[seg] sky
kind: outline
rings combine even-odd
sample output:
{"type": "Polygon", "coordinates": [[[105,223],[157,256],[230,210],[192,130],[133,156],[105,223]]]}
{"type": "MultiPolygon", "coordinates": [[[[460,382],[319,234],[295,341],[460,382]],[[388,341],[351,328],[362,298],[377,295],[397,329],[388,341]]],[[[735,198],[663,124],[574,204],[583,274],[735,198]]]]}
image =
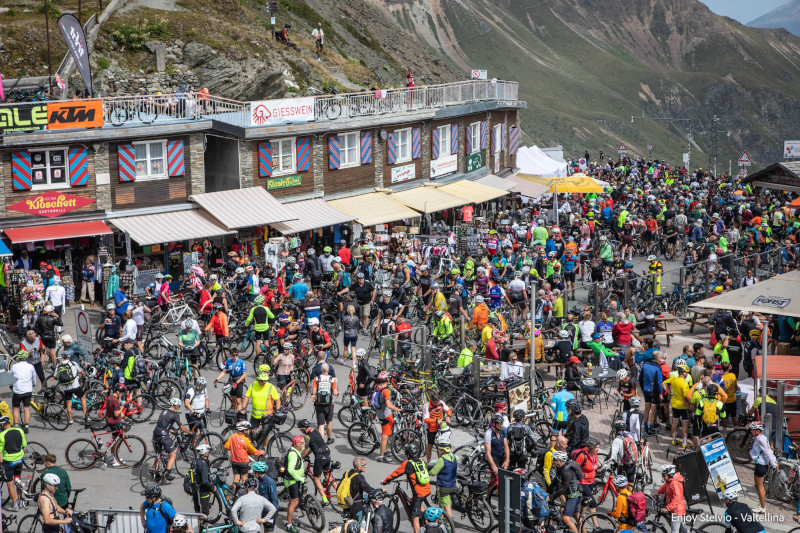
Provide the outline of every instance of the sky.
{"type": "Polygon", "coordinates": [[[745,24],[769,12],[788,1],[789,0],[699,0],[704,3],[714,12],[720,15],[727,16],[745,24]]]}

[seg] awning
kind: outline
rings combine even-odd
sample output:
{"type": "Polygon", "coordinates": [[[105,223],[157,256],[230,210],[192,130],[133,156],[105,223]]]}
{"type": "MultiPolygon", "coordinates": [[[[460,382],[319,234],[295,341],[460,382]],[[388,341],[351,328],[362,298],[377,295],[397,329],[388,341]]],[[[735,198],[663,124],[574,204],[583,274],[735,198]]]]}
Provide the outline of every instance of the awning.
{"type": "Polygon", "coordinates": [[[745,310],[765,314],[776,314],[795,317],[800,317],[800,271],[792,271],[757,283],[690,304],[691,307],[697,307],[713,309],[745,310]]]}
{"type": "Polygon", "coordinates": [[[6,257],[11,256],[13,255],[11,251],[8,247],[4,242],[0,241],[0,257],[6,257]]]}
{"type": "MultiPolygon", "coordinates": [[[[797,380],[800,376],[797,370],[798,364],[798,360],[797,356],[789,355],[785,356],[770,354],[767,357],[767,374],[769,380],[797,380]]],[[[754,359],[753,375],[754,379],[761,379],[760,372],[763,365],[762,356],[755,356],[754,359]]]]}
{"type": "Polygon", "coordinates": [[[547,193],[550,187],[549,183],[547,184],[540,184],[532,182],[514,175],[507,177],[507,180],[513,184],[512,192],[517,192],[523,196],[533,198],[537,198],[547,193]]]}
{"type": "Polygon", "coordinates": [[[285,235],[331,226],[352,221],[354,217],[336,209],[321,199],[312,199],[308,200],[287,203],[283,205],[299,219],[290,221],[273,223],[271,227],[285,235]]]}
{"type": "Polygon", "coordinates": [[[517,174],[519,178],[541,185],[549,185],[548,192],[552,193],[556,192],[560,194],[567,193],[602,193],[607,183],[582,174],[576,174],[566,177],[538,177],[521,174],[517,174]]]}
{"type": "Polygon", "coordinates": [[[189,200],[197,203],[221,222],[228,228],[237,229],[264,225],[293,220],[297,220],[298,216],[293,214],[262,187],[247,188],[192,195],[189,200]]]}
{"type": "Polygon", "coordinates": [[[392,193],[389,197],[398,202],[417,211],[429,213],[443,210],[464,205],[467,203],[463,198],[449,194],[434,186],[421,186],[399,192],[392,193]]]}
{"type": "Polygon", "coordinates": [[[364,226],[368,226],[396,221],[403,219],[420,217],[419,213],[405,206],[382,193],[374,192],[335,200],[327,201],[329,205],[338,210],[347,214],[364,226]]]}
{"type": "Polygon", "coordinates": [[[501,178],[493,174],[490,174],[474,181],[476,183],[508,191],[512,191],[515,184],[511,182],[506,178],[501,178]]]}
{"type": "Polygon", "coordinates": [[[485,185],[475,182],[467,180],[460,180],[440,187],[439,190],[464,199],[469,203],[480,203],[494,199],[508,194],[508,191],[485,185]]]}
{"type": "Polygon", "coordinates": [[[141,246],[227,235],[235,232],[224,227],[213,217],[204,211],[199,209],[112,219],[111,223],[122,231],[128,233],[131,239],[141,246]]]}
{"type": "Polygon", "coordinates": [[[11,228],[3,230],[13,243],[29,242],[53,240],[94,236],[114,233],[109,227],[101,221],[90,221],[88,222],[80,222],[37,226],[22,228],[11,228]]]}

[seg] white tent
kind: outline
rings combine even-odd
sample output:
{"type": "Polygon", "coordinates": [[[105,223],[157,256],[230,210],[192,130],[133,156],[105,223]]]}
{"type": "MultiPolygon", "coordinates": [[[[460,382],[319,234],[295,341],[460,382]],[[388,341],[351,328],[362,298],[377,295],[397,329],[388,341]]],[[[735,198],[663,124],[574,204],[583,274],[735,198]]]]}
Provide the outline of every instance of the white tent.
{"type": "Polygon", "coordinates": [[[566,163],[560,163],[552,159],[538,148],[536,145],[528,147],[520,147],[517,156],[517,165],[520,173],[540,177],[563,177],[567,175],[567,167],[566,163]]]}

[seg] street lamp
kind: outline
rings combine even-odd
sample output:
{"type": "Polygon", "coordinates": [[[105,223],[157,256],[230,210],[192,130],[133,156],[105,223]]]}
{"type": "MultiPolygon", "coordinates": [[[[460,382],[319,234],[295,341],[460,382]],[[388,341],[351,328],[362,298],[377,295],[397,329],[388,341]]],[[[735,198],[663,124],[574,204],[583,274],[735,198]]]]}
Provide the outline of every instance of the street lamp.
{"type": "Polygon", "coordinates": [[[688,122],[687,144],[688,148],[687,153],[687,158],[685,165],[688,169],[690,166],[691,149],[692,137],[692,119],[690,118],[655,117],[647,117],[643,115],[642,117],[637,117],[631,116],[631,123],[634,123],[634,120],[645,120],[675,122],[679,122],[683,121],[688,122]]]}

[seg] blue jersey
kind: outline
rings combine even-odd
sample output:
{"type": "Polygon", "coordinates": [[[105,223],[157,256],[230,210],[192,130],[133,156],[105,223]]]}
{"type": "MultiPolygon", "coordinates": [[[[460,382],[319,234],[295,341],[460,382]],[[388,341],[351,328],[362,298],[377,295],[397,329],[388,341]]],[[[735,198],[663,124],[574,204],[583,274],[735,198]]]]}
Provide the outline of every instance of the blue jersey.
{"type": "Polygon", "coordinates": [[[289,292],[292,298],[302,301],[305,300],[306,294],[309,291],[308,286],[303,283],[299,282],[295,283],[289,287],[289,292]]]}
{"type": "Polygon", "coordinates": [[[502,303],[502,288],[498,285],[494,285],[489,289],[490,303],[490,308],[497,308],[501,307],[502,303]]]}
{"type": "Polygon", "coordinates": [[[163,533],[168,531],[167,521],[164,516],[165,515],[171,519],[173,519],[177,513],[175,509],[167,502],[163,500],[153,505],[146,501],[142,504],[145,511],[145,529],[146,533],[163,533]]]}
{"type": "Polygon", "coordinates": [[[578,262],[578,257],[573,255],[564,255],[561,259],[562,264],[565,272],[575,272],[578,262]]]}
{"type": "Polygon", "coordinates": [[[566,405],[569,400],[574,399],[574,395],[565,389],[553,394],[551,405],[554,412],[554,421],[566,422],[568,418],[568,414],[566,405]]]}
{"type": "Polygon", "coordinates": [[[121,316],[128,308],[130,304],[127,300],[127,295],[123,291],[118,289],[114,294],[114,298],[116,306],[116,310],[117,314],[121,316]]]}
{"type": "Polygon", "coordinates": [[[238,358],[235,364],[232,359],[228,359],[225,363],[224,370],[229,373],[232,378],[237,379],[241,377],[246,371],[246,362],[238,358]]]}

